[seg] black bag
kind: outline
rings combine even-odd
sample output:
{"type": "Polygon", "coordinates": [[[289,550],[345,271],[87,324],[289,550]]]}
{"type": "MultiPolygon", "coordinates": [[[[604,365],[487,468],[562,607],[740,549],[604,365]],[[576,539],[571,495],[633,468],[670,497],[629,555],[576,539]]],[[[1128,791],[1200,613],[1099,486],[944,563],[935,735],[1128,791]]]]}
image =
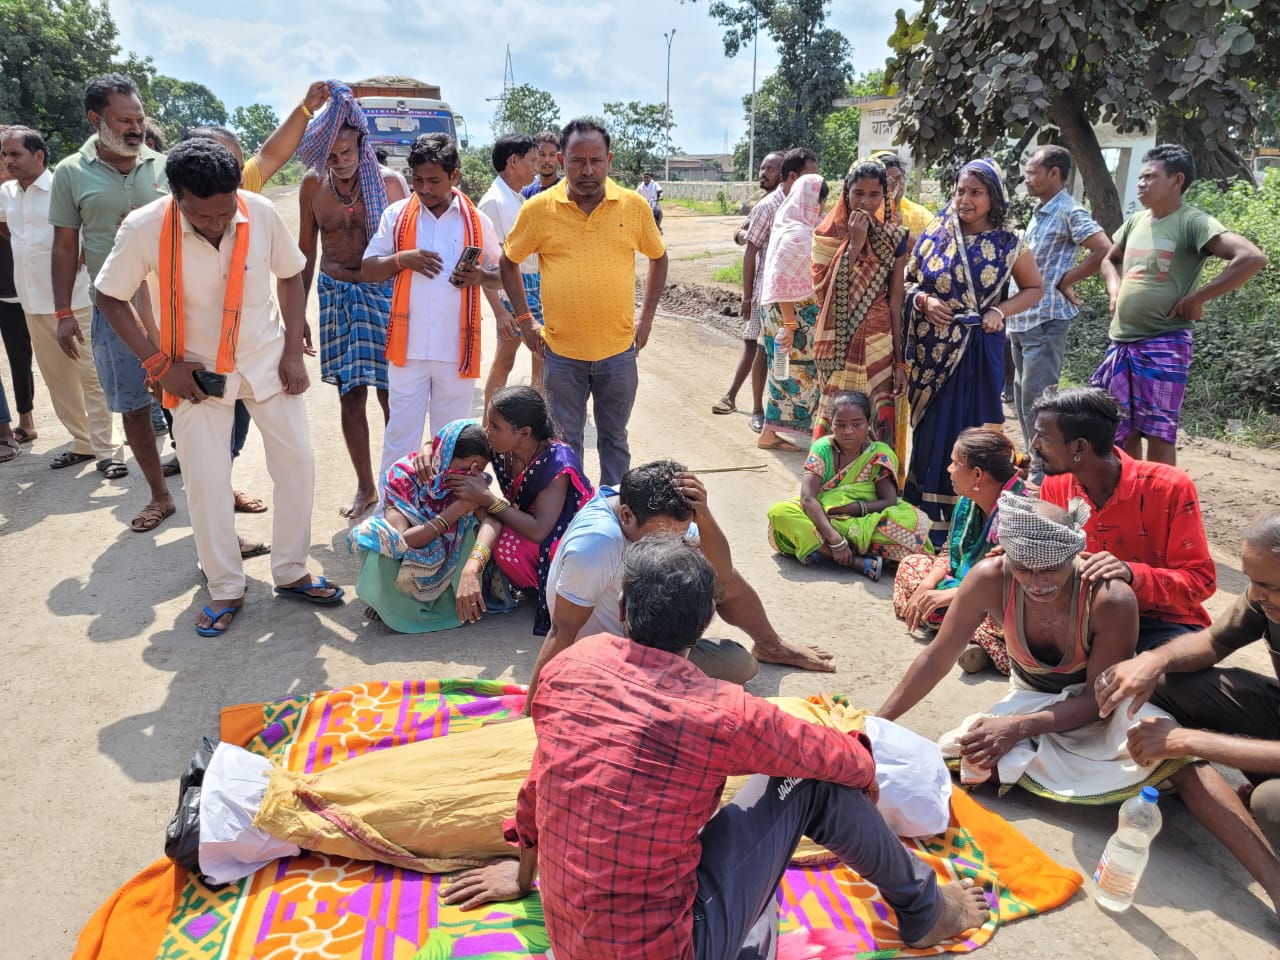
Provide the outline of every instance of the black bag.
{"type": "Polygon", "coordinates": [[[166,830],[164,850],[167,858],[199,877],[200,801],[204,776],[217,746],[205,737],[200,748],[196,752],[187,770],[180,779],[180,795],[177,809],[166,830]]]}

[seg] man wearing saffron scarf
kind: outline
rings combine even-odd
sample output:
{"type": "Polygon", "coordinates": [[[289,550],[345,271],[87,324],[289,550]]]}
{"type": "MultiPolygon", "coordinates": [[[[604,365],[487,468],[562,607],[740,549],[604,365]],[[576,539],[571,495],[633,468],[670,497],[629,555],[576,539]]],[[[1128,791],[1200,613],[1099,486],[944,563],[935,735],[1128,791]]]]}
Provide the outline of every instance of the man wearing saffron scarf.
{"type": "Polygon", "coordinates": [[[317,264],[320,272],[316,283],[320,308],[319,336],[322,380],[339,388],[342,433],[358,482],[352,502],[338,511],[343,516],[358,517],[375,504],[379,496],[373,472],[366,410],[368,389],[375,388],[385,419],[389,416],[385,351],[391,292],[389,284],[372,282],[361,274],[361,259],[387,204],[405,198],[404,179],[379,165],[368,136],[368,121],[347,86],[332,80],[327,82],[331,104],[310,123],[298,148],[298,156],[310,168],[299,190],[299,245],[307,260],[302,279],[308,292],[317,264]]]}
{"type": "Polygon", "coordinates": [[[305,259],[269,200],[238,190],[241,174],[236,158],[222,144],[196,137],[175,147],[165,164],[172,194],[133,212],[123,222],[97,281],[99,307],[117,335],[141,362],[152,383],[160,385],[182,441],[183,472],[194,539],[213,602],[197,617],[195,629],[203,637],[223,634],[243,605],[245,578],[234,524],[230,444],[236,399],[244,400],[261,432],[274,489],[272,573],[277,595],[323,604],[340,602],[343,590],[308,572],[314,468],[302,395],[309,383],[302,357],[306,299],[301,277],[305,259]],[[127,300],[153,271],[160,277],[159,333],[149,331],[127,300]],[[196,379],[221,374],[222,383],[196,379]],[[272,299],[272,274],[279,306],[272,299]]]}
{"type": "Polygon", "coordinates": [[[364,253],[363,274],[366,281],[381,282],[394,278],[386,351],[390,413],[383,446],[379,488],[394,462],[420,449],[429,411],[432,436],[454,420],[470,418],[473,393],[480,366],[480,287],[502,290],[497,268],[501,251],[492,221],[457,188],[461,176],[460,159],[454,140],[443,133],[419,135],[409,152],[412,192],[409,198],[389,205],[364,253]],[[467,264],[462,253],[469,247],[481,248],[479,258],[467,264]]]}

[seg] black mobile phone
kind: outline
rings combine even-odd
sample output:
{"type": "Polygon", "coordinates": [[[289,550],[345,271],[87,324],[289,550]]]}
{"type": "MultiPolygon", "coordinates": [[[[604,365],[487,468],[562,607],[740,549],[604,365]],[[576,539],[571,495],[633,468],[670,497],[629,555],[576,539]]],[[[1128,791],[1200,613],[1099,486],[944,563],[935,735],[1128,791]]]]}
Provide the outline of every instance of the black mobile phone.
{"type": "MultiPolygon", "coordinates": [[[[479,261],[482,251],[480,247],[476,246],[466,246],[461,253],[454,270],[473,265],[479,261]]],[[[451,279],[455,286],[459,285],[455,281],[451,279]]]]}
{"type": "Polygon", "coordinates": [[[192,377],[196,384],[208,397],[222,397],[225,391],[226,383],[226,375],[205,369],[197,369],[192,371],[192,377]]]}

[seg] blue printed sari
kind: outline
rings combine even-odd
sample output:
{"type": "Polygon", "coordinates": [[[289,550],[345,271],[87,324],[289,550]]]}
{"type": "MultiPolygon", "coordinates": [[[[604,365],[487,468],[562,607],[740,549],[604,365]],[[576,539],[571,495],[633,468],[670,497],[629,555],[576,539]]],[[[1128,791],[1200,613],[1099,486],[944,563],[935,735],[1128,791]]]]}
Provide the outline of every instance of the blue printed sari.
{"type": "Polygon", "coordinates": [[[954,443],[963,429],[986,426],[999,429],[1005,419],[1001,397],[1004,377],[1005,332],[987,333],[980,326],[982,312],[1000,299],[1011,276],[1014,263],[1026,248],[1018,234],[1000,229],[964,236],[951,202],[923,233],[906,265],[905,354],[909,369],[907,394],[911,412],[912,444],[904,495],[909,502],[921,508],[932,522],[930,535],[935,547],[944,548],[957,497],[947,472],[954,443]],[[930,322],[914,305],[917,292],[938,298],[954,311],[955,319],[942,328],[930,322]]]}

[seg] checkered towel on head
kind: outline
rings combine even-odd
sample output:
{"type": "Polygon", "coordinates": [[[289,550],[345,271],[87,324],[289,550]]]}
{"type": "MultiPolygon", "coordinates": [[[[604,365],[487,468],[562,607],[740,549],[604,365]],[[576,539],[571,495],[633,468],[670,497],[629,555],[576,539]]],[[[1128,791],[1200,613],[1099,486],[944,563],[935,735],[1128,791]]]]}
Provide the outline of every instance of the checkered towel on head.
{"type": "Polygon", "coordinates": [[[1071,561],[1086,548],[1086,535],[1083,528],[1091,513],[1089,505],[1081,498],[1073,498],[1069,503],[1065,522],[1059,522],[1043,515],[1039,510],[1039,501],[1020,496],[1009,491],[1001,493],[999,504],[999,543],[1016,566],[1030,570],[1044,570],[1058,568],[1071,561]]]}
{"type": "Polygon", "coordinates": [[[330,79],[327,83],[331,96],[330,104],[309,123],[297,151],[297,155],[307,167],[323,175],[334,141],[342,126],[351,126],[364,135],[358,173],[366,220],[367,237],[372,238],[376,232],[382,214],[387,204],[386,192],[380,168],[369,137],[367,119],[354,98],[350,86],[330,79]]]}

